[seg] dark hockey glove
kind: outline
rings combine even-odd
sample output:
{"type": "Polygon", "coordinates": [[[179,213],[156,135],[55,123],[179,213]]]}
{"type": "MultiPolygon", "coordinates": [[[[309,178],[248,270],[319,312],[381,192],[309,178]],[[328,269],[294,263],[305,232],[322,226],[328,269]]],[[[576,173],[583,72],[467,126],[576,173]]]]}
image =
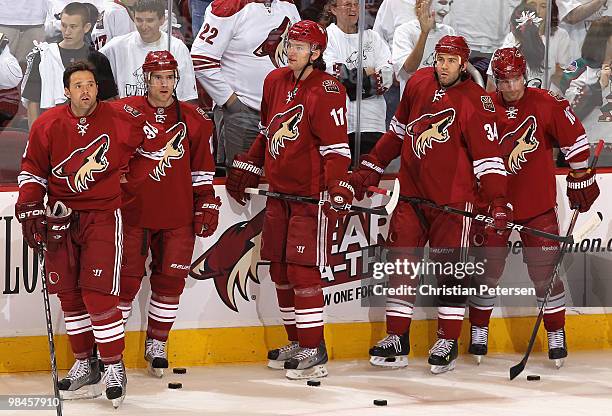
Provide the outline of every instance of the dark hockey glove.
{"type": "Polygon", "coordinates": [[[45,221],[45,211],[43,203],[40,201],[35,202],[17,203],[15,206],[16,217],[22,226],[23,237],[30,248],[37,249],[42,244],[46,244],[46,235],[47,229],[45,221]]]}
{"type": "MultiPolygon", "coordinates": [[[[339,81],[344,85],[350,101],[355,101],[357,98],[357,75],[358,73],[356,68],[349,70],[345,64],[336,64],[336,68],[335,68],[339,81]]],[[[363,73],[362,98],[365,99],[377,94],[378,77],[376,75],[368,76],[364,68],[363,73]]]]}
{"type": "Polygon", "coordinates": [[[579,209],[579,212],[584,212],[588,211],[601,192],[596,181],[596,170],[594,169],[582,169],[570,171],[566,179],[567,183],[567,195],[571,209],[579,209]],[[585,173],[584,175],[580,176],[581,173],[585,173]]]}
{"type": "Polygon", "coordinates": [[[491,202],[491,207],[490,212],[492,217],[494,221],[493,226],[497,231],[503,231],[507,229],[508,223],[513,221],[513,208],[511,204],[507,202],[507,200],[503,198],[497,198],[491,202]]]}
{"type": "Polygon", "coordinates": [[[46,210],[47,232],[47,248],[50,252],[56,250],[67,241],[70,227],[72,210],[64,205],[61,201],[57,201],[52,209],[48,205],[46,210]]]}
{"type": "Polygon", "coordinates": [[[353,171],[349,178],[349,182],[354,189],[354,193],[355,197],[358,201],[363,199],[366,192],[368,196],[372,196],[372,192],[367,192],[368,186],[378,186],[382,175],[384,171],[384,169],[376,159],[369,155],[363,155],[359,165],[355,171],[353,171]]]}
{"type": "Polygon", "coordinates": [[[263,172],[262,168],[259,166],[245,154],[237,154],[234,159],[231,167],[228,173],[226,184],[226,188],[228,192],[236,201],[242,205],[246,205],[246,200],[248,200],[250,196],[245,194],[245,189],[251,187],[257,187],[261,176],[263,172]]]}
{"type": "Polygon", "coordinates": [[[222,204],[220,198],[211,193],[196,198],[195,203],[194,226],[194,231],[197,236],[202,237],[209,237],[214,233],[218,225],[219,209],[222,204]]]}

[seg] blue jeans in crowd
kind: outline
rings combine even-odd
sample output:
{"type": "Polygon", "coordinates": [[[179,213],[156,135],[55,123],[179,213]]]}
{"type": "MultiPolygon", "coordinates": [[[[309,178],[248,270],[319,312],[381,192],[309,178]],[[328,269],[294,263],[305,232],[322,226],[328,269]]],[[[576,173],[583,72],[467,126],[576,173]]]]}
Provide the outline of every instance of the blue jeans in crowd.
{"type": "Polygon", "coordinates": [[[192,19],[192,28],[195,39],[203,23],[204,19],[205,11],[208,6],[213,0],[189,0],[190,11],[192,19]]]}

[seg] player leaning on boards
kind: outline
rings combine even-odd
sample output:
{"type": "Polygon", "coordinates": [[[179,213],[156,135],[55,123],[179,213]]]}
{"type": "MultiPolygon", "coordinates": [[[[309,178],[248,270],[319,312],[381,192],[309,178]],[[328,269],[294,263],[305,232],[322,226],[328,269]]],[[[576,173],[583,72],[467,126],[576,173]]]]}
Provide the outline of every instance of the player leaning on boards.
{"type": "Polygon", "coordinates": [[[213,187],[214,165],[210,144],[212,122],[201,109],[176,99],[176,89],[180,76],[177,62],[171,53],[166,51],[155,51],[147,53],[142,69],[147,87],[147,95],[124,98],[120,101],[142,113],[139,120],[140,134],[145,140],[129,164],[129,171],[122,182],[123,198],[122,213],[124,221],[124,253],[121,272],[121,288],[119,308],[127,322],[132,303],[140,288],[142,278],[146,274],[145,263],[150,248],[152,254],[151,273],[151,294],[148,311],[148,326],[145,347],[145,358],[153,375],[160,377],[168,366],[166,343],[178,311],[180,296],[184,289],[195,242],[195,236],[208,237],[216,231],[221,200],[215,196],[213,187]]]}
{"type": "MultiPolygon", "coordinates": [[[[508,177],[508,197],[514,208],[514,222],[559,235],[559,226],[556,208],[555,168],[552,155],[553,146],[559,146],[571,168],[567,178],[567,194],[571,208],[584,212],[588,210],[599,195],[599,189],[595,179],[595,169],[587,169],[589,146],[584,127],[571,109],[568,101],[548,91],[526,86],[527,63],[524,57],[517,48],[504,48],[496,51],[491,64],[498,91],[490,94],[498,110],[498,131],[508,177]]],[[[528,274],[535,287],[538,304],[542,303],[559,255],[559,242],[520,232],[524,247],[523,261],[527,264],[528,274]]],[[[474,246],[483,246],[482,253],[487,258],[485,275],[473,277],[477,288],[481,284],[496,287],[504,269],[505,261],[509,251],[507,247],[510,231],[491,232],[478,225],[473,230],[471,238],[474,246]]],[[[544,324],[547,331],[549,357],[559,368],[567,354],[567,348],[564,327],[565,321],[565,295],[563,281],[558,278],[544,311],[544,324]]],[[[471,324],[471,341],[469,351],[480,361],[487,351],[489,321],[495,302],[495,296],[478,296],[470,297],[469,317],[471,324]]]]}
{"type": "MultiPolygon", "coordinates": [[[[446,35],[435,45],[435,67],[418,69],[408,81],[401,102],[388,130],[370,153],[362,157],[360,165],[350,178],[357,199],[363,198],[368,186],[377,186],[385,167],[392,160],[401,154],[400,178],[402,196],[422,198],[472,212],[476,200],[475,189],[479,179],[483,197],[487,203],[496,228],[504,229],[512,214],[505,198],[506,175],[496,135],[496,109],[484,90],[472,81],[466,72],[469,49],[463,37],[446,35]]],[[[422,256],[422,248],[429,241],[431,261],[445,263],[466,262],[471,219],[438,211],[426,206],[400,202],[391,219],[387,248],[387,261],[393,262],[397,259],[419,262],[422,256]]],[[[415,295],[388,297],[386,306],[387,336],[370,349],[371,364],[389,367],[406,366],[409,349],[409,330],[413,312],[415,295]]],[[[458,343],[466,300],[466,296],[441,294],[438,298],[438,339],[430,350],[431,371],[436,374],[453,369],[458,353],[458,343]]],[[[452,274],[437,275],[438,287],[469,287],[469,279],[456,277],[452,274]]],[[[388,284],[392,287],[403,285],[417,288],[418,276],[406,276],[390,274],[388,284]]]]}
{"type": "Polygon", "coordinates": [[[124,326],[118,305],[122,248],[122,236],[120,172],[142,139],[129,131],[132,120],[139,117],[138,113],[125,111],[122,106],[96,100],[97,84],[93,68],[85,62],[77,62],[66,68],[63,78],[68,104],[55,107],[42,114],[32,125],[19,179],[19,196],[15,208],[17,217],[22,225],[24,238],[30,247],[35,248],[45,244],[45,259],[46,275],[49,291],[58,295],[66,324],[66,331],[76,360],[67,376],[58,383],[62,398],[94,397],[100,394],[96,387],[101,378],[97,357],[92,355],[95,341],[106,369],[103,377],[106,387],[106,395],[116,408],[125,396],[127,380],[122,355],[124,348],[124,326]],[[45,215],[44,196],[49,197],[45,215]]]}
{"type": "MultiPolygon", "coordinates": [[[[287,44],[288,67],[273,70],[264,81],[261,118],[262,132],[256,138],[248,153],[236,155],[227,179],[227,190],[232,197],[244,205],[246,187],[257,187],[264,166],[270,190],[304,196],[316,196],[321,199],[330,198],[336,206],[352,202],[353,190],[346,180],[350,157],[346,126],[345,89],[337,80],[324,72],[325,66],[322,56],[327,44],[327,36],[324,28],[312,21],[304,20],[293,25],[289,30],[287,44]]],[[[263,227],[261,257],[271,262],[270,273],[275,285],[281,314],[290,343],[282,348],[270,351],[268,355],[270,368],[287,369],[287,378],[294,379],[321,377],[327,375],[326,363],[328,359],[323,336],[323,299],[320,268],[328,264],[331,246],[331,234],[339,214],[328,202],[324,206],[268,199],[263,227]]]]}

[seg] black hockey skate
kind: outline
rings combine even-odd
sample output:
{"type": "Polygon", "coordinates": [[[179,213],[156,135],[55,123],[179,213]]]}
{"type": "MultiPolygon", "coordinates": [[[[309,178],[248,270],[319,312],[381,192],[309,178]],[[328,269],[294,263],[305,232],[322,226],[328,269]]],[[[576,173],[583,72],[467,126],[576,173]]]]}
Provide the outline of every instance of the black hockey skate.
{"type": "Polygon", "coordinates": [[[166,342],[150,338],[147,338],[145,342],[145,359],[148,363],[148,370],[151,375],[160,378],[163,376],[164,370],[168,368],[168,363],[166,347],[166,342]]]}
{"type": "Polygon", "coordinates": [[[101,395],[101,388],[99,384],[101,377],[97,355],[86,359],[81,360],[77,359],[70,370],[67,376],[58,382],[58,387],[60,394],[61,400],[69,400],[95,398],[101,395]]]}
{"type": "Polygon", "coordinates": [[[324,341],[322,341],[318,348],[308,348],[300,347],[298,353],[284,363],[284,367],[286,370],[286,377],[293,380],[319,378],[327,376],[328,372],[325,364],[327,363],[328,357],[324,341]]]}
{"type": "Polygon", "coordinates": [[[563,365],[568,353],[566,340],[564,328],[555,331],[547,332],[548,340],[548,353],[549,359],[554,361],[556,368],[561,368],[563,365]]]}
{"type": "Polygon", "coordinates": [[[374,366],[393,368],[400,368],[408,366],[408,355],[410,351],[409,337],[409,333],[407,332],[402,335],[389,334],[369,350],[370,358],[370,363],[374,366]]]}
{"type": "Polygon", "coordinates": [[[267,356],[269,361],[267,366],[272,369],[278,369],[280,370],[285,368],[284,365],[286,361],[294,357],[300,350],[299,345],[297,341],[291,341],[290,343],[282,347],[275,349],[269,351],[267,356]]]}
{"type": "Polygon", "coordinates": [[[126,394],[127,378],[123,361],[118,362],[120,363],[110,364],[106,365],[106,369],[103,378],[106,388],[106,398],[111,401],[114,408],[118,408],[123,401],[126,394]]]}
{"type": "Polygon", "coordinates": [[[458,356],[458,341],[453,339],[438,339],[430,350],[430,355],[428,362],[431,366],[431,372],[434,374],[440,374],[449,371],[451,371],[455,368],[456,360],[458,356]]]}
{"type": "Polygon", "coordinates": [[[471,354],[475,357],[477,364],[481,363],[483,356],[487,355],[488,349],[488,327],[481,327],[473,325],[471,327],[471,338],[470,345],[468,351],[471,354]]]}

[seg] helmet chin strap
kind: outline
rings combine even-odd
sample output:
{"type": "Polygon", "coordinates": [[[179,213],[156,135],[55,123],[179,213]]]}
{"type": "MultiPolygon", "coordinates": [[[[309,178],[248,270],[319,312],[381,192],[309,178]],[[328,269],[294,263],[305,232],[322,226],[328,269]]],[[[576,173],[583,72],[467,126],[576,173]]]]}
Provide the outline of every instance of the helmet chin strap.
{"type": "Polygon", "coordinates": [[[312,49],[309,54],[308,61],[308,62],[302,69],[299,75],[296,79],[293,89],[291,93],[291,97],[294,97],[297,92],[297,86],[305,71],[308,67],[312,65],[312,63],[310,60],[312,56],[312,49]]]}

